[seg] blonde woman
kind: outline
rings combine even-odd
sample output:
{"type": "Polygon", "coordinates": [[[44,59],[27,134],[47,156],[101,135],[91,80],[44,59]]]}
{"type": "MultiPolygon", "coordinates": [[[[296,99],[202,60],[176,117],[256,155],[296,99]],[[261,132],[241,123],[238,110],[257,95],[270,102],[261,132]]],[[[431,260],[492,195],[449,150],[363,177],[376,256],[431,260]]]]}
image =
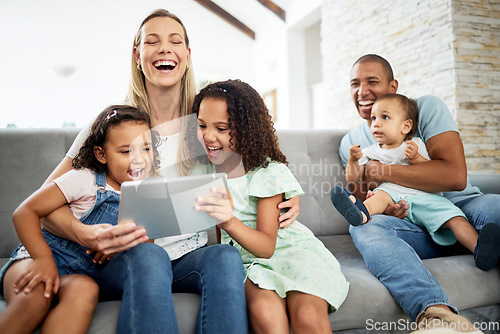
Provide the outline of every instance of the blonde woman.
{"type": "MultiPolygon", "coordinates": [[[[174,165],[184,153],[179,135],[182,131],[182,118],[192,113],[191,108],[195,93],[194,77],[188,36],[182,21],[176,16],[166,10],[158,9],[145,18],[137,31],[132,50],[131,82],[127,102],[150,114],[152,125],[159,133],[163,141],[160,146],[161,167],[174,165]]],[[[173,292],[188,292],[199,293],[202,297],[198,315],[197,332],[212,333],[245,333],[247,329],[246,307],[243,283],[245,276],[240,256],[234,247],[227,245],[215,245],[207,246],[207,234],[203,232],[154,240],[168,252],[172,266],[172,277],[165,277],[165,284],[171,284],[173,292]]],[[[52,214],[44,224],[45,228],[53,233],[78,242],[91,249],[104,254],[100,261],[117,252],[123,251],[148,240],[144,229],[138,228],[132,223],[127,225],[109,226],[106,222],[93,226],[86,226],[69,218],[69,211],[64,208],[52,214]]],[[[55,178],[71,169],[69,162],[88,134],[84,128],[62,161],[45,182],[50,182],[55,178]]],[[[280,208],[289,207],[288,211],[279,218],[281,224],[293,222],[299,211],[299,201],[297,197],[280,204],[280,208]]]]}

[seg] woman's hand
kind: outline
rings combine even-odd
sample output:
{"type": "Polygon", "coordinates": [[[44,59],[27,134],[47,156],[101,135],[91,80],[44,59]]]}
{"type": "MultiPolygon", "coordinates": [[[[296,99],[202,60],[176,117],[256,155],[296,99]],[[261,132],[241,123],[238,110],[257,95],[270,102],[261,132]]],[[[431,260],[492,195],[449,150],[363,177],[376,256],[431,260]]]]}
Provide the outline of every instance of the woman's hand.
{"type": "Polygon", "coordinates": [[[143,228],[138,228],[134,222],[130,221],[123,221],[115,226],[108,224],[82,225],[83,231],[79,233],[82,238],[82,244],[84,244],[90,249],[86,252],[89,254],[95,251],[103,254],[101,256],[95,255],[94,260],[98,257],[98,262],[106,258],[115,253],[127,250],[150,239],[146,236],[146,230],[143,228]]]}
{"type": "Polygon", "coordinates": [[[279,203],[278,208],[279,209],[289,208],[285,213],[281,214],[278,218],[279,227],[283,228],[291,225],[295,221],[299,214],[300,208],[300,197],[297,195],[284,202],[279,203]]]}
{"type": "Polygon", "coordinates": [[[51,254],[50,257],[43,257],[34,259],[27,269],[14,283],[14,290],[16,294],[23,290],[25,294],[30,293],[38,284],[43,283],[45,284],[44,295],[45,298],[50,298],[51,293],[57,294],[60,286],[60,280],[57,268],[53,257],[51,254]]]}
{"type": "Polygon", "coordinates": [[[216,219],[219,227],[223,229],[230,221],[233,217],[233,212],[234,206],[230,192],[226,188],[222,187],[213,187],[211,190],[214,196],[202,196],[198,197],[195,206],[195,210],[200,211],[206,212],[210,216],[216,219]]]}

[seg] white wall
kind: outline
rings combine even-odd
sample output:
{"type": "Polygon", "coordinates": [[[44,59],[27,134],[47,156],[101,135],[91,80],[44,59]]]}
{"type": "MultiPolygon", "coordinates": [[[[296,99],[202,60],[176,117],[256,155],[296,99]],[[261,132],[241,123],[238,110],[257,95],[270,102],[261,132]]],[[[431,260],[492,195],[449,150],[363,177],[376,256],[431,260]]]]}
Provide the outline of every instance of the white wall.
{"type": "Polygon", "coordinates": [[[286,23],[276,22],[271,22],[256,32],[256,41],[255,52],[258,65],[256,69],[256,87],[262,94],[275,88],[277,92],[277,117],[276,128],[292,128],[297,129],[310,128],[312,124],[311,77],[311,73],[316,73],[321,65],[321,61],[317,62],[307,50],[312,43],[306,39],[313,33],[319,34],[319,29],[314,28],[321,19],[321,0],[296,0],[287,10],[287,16],[286,23]],[[308,61],[316,61],[314,64],[308,61]]]}
{"type": "Polygon", "coordinates": [[[322,37],[323,69],[326,104],[330,117],[325,117],[325,125],[334,128],[350,129],[363,121],[357,113],[350,96],[349,77],[352,65],[362,54],[375,53],[386,58],[392,65],[395,77],[399,82],[398,92],[414,98],[427,94],[438,96],[447,105],[456,121],[464,147],[469,171],[500,172],[500,107],[500,33],[498,28],[500,23],[500,8],[489,0],[421,0],[391,1],[363,0],[363,6],[352,0],[324,0],[322,8],[322,37]]]}
{"type": "Polygon", "coordinates": [[[0,43],[1,47],[0,60],[0,128],[14,122],[19,127],[60,127],[65,122],[74,122],[79,128],[89,122],[108,105],[123,102],[128,87],[131,47],[133,38],[141,21],[155,8],[164,8],[179,16],[186,26],[191,41],[192,57],[197,81],[239,78],[255,85],[254,66],[256,62],[254,55],[254,41],[195,2],[186,0],[143,0],[139,1],[101,0],[74,1],[52,0],[42,1],[34,0],[18,0],[14,1],[0,1],[0,43]],[[67,77],[59,76],[53,68],[62,66],[74,66],[74,73],[67,77]]]}
{"type": "MultiPolygon", "coordinates": [[[[4,103],[0,110],[0,128],[12,123],[19,127],[59,127],[66,123],[74,123],[77,128],[91,122],[98,113],[108,105],[122,102],[128,90],[130,59],[132,40],[141,21],[155,8],[164,8],[179,16],[186,26],[191,43],[192,55],[196,78],[200,82],[238,78],[248,82],[263,94],[276,88],[278,116],[276,128],[299,128],[310,127],[312,122],[311,105],[311,73],[320,71],[321,62],[314,59],[315,54],[307,53],[311,48],[311,34],[319,34],[317,27],[320,21],[321,0],[287,0],[287,19],[285,23],[265,9],[261,19],[266,23],[255,29],[256,40],[251,39],[192,0],[102,0],[74,1],[52,0],[17,0],[13,1],[0,1],[0,30],[6,33],[0,35],[2,50],[0,57],[0,100],[4,103]],[[67,77],[59,75],[55,68],[74,67],[74,72],[67,77]],[[303,66],[308,60],[315,70],[309,71],[303,66]]],[[[239,17],[245,23],[249,18],[239,17]]]]}

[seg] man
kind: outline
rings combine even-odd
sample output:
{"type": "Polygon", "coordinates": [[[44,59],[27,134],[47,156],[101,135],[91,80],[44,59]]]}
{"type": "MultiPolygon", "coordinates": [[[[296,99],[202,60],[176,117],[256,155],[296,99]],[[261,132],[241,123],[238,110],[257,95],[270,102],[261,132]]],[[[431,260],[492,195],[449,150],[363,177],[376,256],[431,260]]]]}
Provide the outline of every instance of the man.
{"type": "MultiPolygon", "coordinates": [[[[408,206],[402,201],[386,210],[386,215],[376,215],[367,223],[356,227],[350,226],[351,236],[371,272],[385,285],[408,316],[420,324],[426,324],[432,319],[440,319],[437,323],[459,323],[465,332],[474,332],[473,326],[464,318],[457,315],[457,309],[451,305],[440,285],[420,260],[440,256],[442,248],[435,244],[425,229],[402,219],[408,206]]],[[[369,162],[365,168],[364,184],[354,185],[353,192],[363,199],[368,188],[372,189],[383,181],[390,182],[429,192],[438,192],[443,191],[445,196],[463,211],[470,223],[479,231],[488,223],[488,236],[500,241],[500,195],[483,195],[477,187],[472,187],[467,179],[467,173],[463,146],[454,121],[446,105],[438,98],[431,96],[423,96],[417,100],[419,111],[419,124],[416,136],[421,138],[425,143],[432,161],[426,163],[406,166],[398,165],[384,165],[375,161],[369,162]]],[[[339,149],[342,161],[345,167],[349,156],[349,148],[356,143],[363,148],[377,142],[370,132],[371,108],[376,99],[384,94],[397,92],[398,82],[394,79],[391,65],[381,56],[368,54],[356,61],[351,70],[351,95],[360,116],[367,121],[344,136],[339,149]]],[[[497,246],[492,252],[500,252],[497,246]]]]}

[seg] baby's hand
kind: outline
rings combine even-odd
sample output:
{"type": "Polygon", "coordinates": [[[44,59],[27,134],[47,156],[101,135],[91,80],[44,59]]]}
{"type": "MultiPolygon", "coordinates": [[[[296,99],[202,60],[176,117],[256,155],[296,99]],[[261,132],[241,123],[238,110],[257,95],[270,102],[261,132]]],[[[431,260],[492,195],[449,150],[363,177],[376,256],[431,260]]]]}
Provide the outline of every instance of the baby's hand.
{"type": "Polygon", "coordinates": [[[407,146],[404,153],[405,156],[410,162],[418,157],[418,147],[416,143],[413,141],[410,140],[406,141],[407,146]]]}
{"type": "Polygon", "coordinates": [[[357,145],[352,145],[349,150],[350,154],[350,158],[356,161],[362,158],[363,154],[361,150],[360,145],[355,144],[357,145]]]}
{"type": "Polygon", "coordinates": [[[214,195],[213,196],[207,195],[209,196],[198,197],[195,206],[195,210],[199,211],[203,211],[212,217],[216,218],[219,224],[224,223],[230,220],[233,216],[233,211],[234,207],[230,192],[226,188],[222,187],[213,187],[211,190],[214,195]]]}
{"type": "Polygon", "coordinates": [[[52,292],[57,293],[60,286],[60,281],[58,271],[54,260],[52,256],[48,257],[43,257],[36,259],[29,265],[27,270],[14,282],[14,290],[16,294],[24,289],[24,293],[27,294],[31,292],[38,284],[43,283],[45,284],[44,295],[47,299],[50,297],[52,292]]]}

